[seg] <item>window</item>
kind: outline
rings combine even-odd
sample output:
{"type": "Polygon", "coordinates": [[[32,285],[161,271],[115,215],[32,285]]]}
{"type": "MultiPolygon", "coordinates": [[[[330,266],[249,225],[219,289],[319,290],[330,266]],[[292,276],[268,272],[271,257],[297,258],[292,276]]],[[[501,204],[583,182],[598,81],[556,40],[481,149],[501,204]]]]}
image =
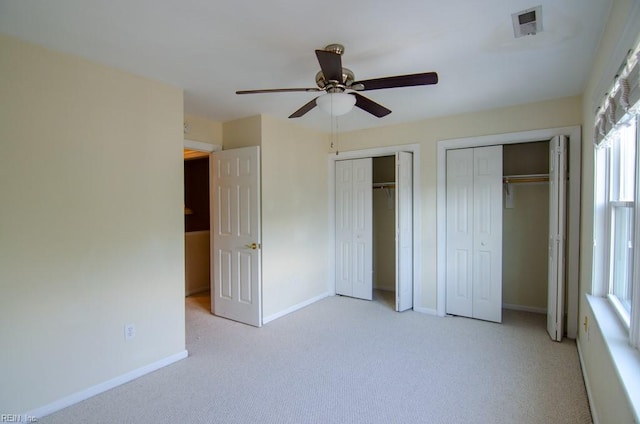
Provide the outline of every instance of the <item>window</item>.
{"type": "Polygon", "coordinates": [[[633,286],[634,214],[636,151],[637,127],[636,120],[628,116],[626,122],[616,127],[610,135],[610,146],[601,153],[607,155],[606,162],[608,184],[604,186],[608,187],[606,224],[609,249],[607,280],[605,290],[626,325],[630,327],[630,320],[633,286]]]}
{"type": "Polygon", "coordinates": [[[640,227],[640,209],[638,200],[640,191],[640,122],[640,67],[638,63],[640,52],[640,45],[629,56],[605,101],[596,114],[594,142],[595,146],[594,248],[594,271],[593,292],[609,299],[611,305],[628,330],[631,344],[640,348],[640,227]]]}

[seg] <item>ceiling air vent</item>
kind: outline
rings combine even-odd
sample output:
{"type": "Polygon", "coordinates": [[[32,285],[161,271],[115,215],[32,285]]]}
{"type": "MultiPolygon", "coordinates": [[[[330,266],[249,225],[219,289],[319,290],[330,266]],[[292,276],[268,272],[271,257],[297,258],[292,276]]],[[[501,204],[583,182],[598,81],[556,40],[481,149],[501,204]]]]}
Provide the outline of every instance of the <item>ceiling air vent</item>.
{"type": "Polygon", "coordinates": [[[542,21],[542,15],[541,6],[537,6],[523,11],[512,14],[512,18],[515,38],[517,38],[528,35],[534,35],[543,30],[542,21]]]}

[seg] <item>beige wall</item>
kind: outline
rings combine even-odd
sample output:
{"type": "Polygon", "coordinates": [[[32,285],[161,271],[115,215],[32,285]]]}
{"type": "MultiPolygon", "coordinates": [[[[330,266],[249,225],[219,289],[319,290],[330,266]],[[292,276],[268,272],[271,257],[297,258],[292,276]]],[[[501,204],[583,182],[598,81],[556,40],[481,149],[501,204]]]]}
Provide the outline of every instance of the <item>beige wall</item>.
{"type": "Polygon", "coordinates": [[[503,303],[547,311],[548,262],[549,198],[549,185],[545,183],[511,184],[514,208],[503,208],[503,240],[502,249],[503,259],[502,263],[503,277],[503,303]]]}
{"type": "Polygon", "coordinates": [[[614,0],[613,5],[603,37],[591,69],[591,76],[585,90],[584,101],[582,105],[583,132],[582,179],[581,258],[580,281],[580,323],[586,316],[591,324],[588,333],[581,324],[578,340],[582,354],[586,373],[589,379],[592,397],[592,407],[600,422],[633,422],[633,414],[624,394],[602,335],[584,295],[591,292],[592,284],[593,249],[594,156],[593,139],[593,128],[595,107],[600,103],[605,92],[609,88],[618,65],[622,61],[621,57],[615,58],[614,54],[620,47],[623,53],[633,45],[619,46],[626,24],[630,25],[632,35],[628,38],[637,38],[640,31],[637,23],[629,20],[630,13],[637,0],[614,0]]]}
{"type": "Polygon", "coordinates": [[[261,158],[262,186],[262,246],[263,282],[263,316],[267,318],[308,300],[328,293],[328,201],[327,168],[328,136],[263,114],[262,119],[261,158]]]}
{"type": "Polygon", "coordinates": [[[210,231],[195,231],[185,233],[185,295],[187,296],[210,289],[210,231]]]}
{"type": "Polygon", "coordinates": [[[223,149],[229,149],[253,146],[260,146],[262,141],[262,116],[253,116],[223,123],[223,149]]]}
{"type": "Polygon", "coordinates": [[[194,115],[190,115],[184,114],[184,123],[187,128],[184,134],[184,138],[186,139],[203,142],[210,144],[219,145],[223,145],[223,123],[214,121],[207,118],[194,115]]]}
{"type": "Polygon", "coordinates": [[[417,307],[435,310],[437,294],[436,287],[436,237],[437,147],[438,140],[487,135],[568,126],[581,125],[581,97],[570,97],[560,99],[459,115],[425,120],[409,124],[384,127],[345,133],[340,135],[340,147],[341,151],[359,150],[374,147],[419,143],[421,147],[420,153],[421,181],[421,211],[422,233],[421,260],[422,274],[415,279],[415,283],[421,286],[421,298],[414,300],[417,307]]]}
{"type": "Polygon", "coordinates": [[[0,351],[0,412],[22,414],[154,362],[185,352],[184,277],[184,239],[182,185],[183,97],[179,89],[25,43],[0,35],[0,192],[0,336],[3,341],[0,351]],[[136,325],[137,338],[124,342],[124,324],[136,325]]]}

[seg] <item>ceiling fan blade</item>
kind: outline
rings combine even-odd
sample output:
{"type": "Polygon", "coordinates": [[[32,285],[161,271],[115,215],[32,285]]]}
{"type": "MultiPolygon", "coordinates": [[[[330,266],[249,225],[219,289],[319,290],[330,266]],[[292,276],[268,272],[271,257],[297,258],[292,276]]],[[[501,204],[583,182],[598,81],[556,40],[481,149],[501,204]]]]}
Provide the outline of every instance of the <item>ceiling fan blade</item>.
{"type": "Polygon", "coordinates": [[[370,113],[379,118],[383,117],[391,113],[392,111],[381,105],[357,93],[349,93],[356,97],[356,101],[355,106],[356,106],[370,113]]]}
{"type": "Polygon", "coordinates": [[[315,52],[323,74],[326,81],[337,81],[342,84],[342,67],[341,56],[338,54],[330,51],[322,50],[316,50],[315,52]]]}
{"type": "Polygon", "coordinates": [[[354,82],[352,85],[361,84],[365,87],[361,91],[382,89],[402,87],[438,84],[438,74],[435,72],[429,72],[427,73],[423,73],[395,76],[378,78],[354,82]]]}
{"type": "Polygon", "coordinates": [[[236,91],[236,94],[250,94],[265,93],[288,92],[312,92],[323,91],[319,88],[283,88],[279,89],[268,89],[248,90],[244,90],[236,91]]]}
{"type": "Polygon", "coordinates": [[[316,98],[314,98],[296,111],[287,118],[296,118],[300,117],[304,115],[315,107],[316,107],[316,98]]]}

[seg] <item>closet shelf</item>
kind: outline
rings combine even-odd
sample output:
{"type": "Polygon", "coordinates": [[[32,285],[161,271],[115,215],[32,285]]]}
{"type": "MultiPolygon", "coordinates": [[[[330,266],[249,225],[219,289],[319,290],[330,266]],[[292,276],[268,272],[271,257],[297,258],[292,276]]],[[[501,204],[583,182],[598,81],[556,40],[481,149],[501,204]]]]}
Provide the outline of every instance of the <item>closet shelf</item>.
{"type": "Polygon", "coordinates": [[[526,183],[549,182],[549,174],[528,174],[526,175],[511,175],[503,176],[503,183],[507,184],[526,183]]]}

